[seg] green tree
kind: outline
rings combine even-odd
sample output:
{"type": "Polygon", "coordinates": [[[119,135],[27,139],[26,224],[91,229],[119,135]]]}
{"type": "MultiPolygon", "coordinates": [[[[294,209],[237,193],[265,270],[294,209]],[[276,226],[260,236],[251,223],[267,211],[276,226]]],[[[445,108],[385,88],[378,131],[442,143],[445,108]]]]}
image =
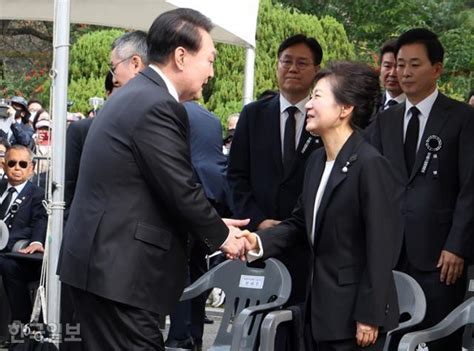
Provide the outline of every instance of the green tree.
{"type": "Polygon", "coordinates": [[[442,77],[440,84],[442,91],[455,98],[462,99],[467,90],[474,86],[474,49],[474,17],[473,2],[464,0],[384,0],[356,0],[352,1],[338,0],[273,0],[286,6],[293,6],[306,13],[332,16],[343,24],[351,41],[355,44],[357,59],[377,65],[379,48],[386,39],[397,36],[408,29],[416,27],[424,27],[438,33],[445,48],[445,73],[442,77]]]}
{"type": "Polygon", "coordinates": [[[92,31],[79,37],[71,49],[70,54],[69,77],[68,98],[74,102],[72,110],[86,113],[91,107],[89,104],[89,98],[94,96],[105,97],[104,84],[105,77],[108,71],[108,67],[111,45],[113,41],[124,33],[124,30],[111,29],[106,30],[92,31]]]}
{"type": "MultiPolygon", "coordinates": [[[[324,53],[323,58],[323,64],[329,60],[340,59],[351,59],[355,58],[353,45],[349,42],[343,26],[333,18],[328,16],[319,19],[315,16],[301,13],[295,10],[278,5],[273,5],[270,0],[261,0],[258,19],[256,36],[257,40],[254,91],[256,95],[265,90],[270,89],[274,90],[278,88],[276,78],[277,49],[279,45],[285,38],[294,34],[301,33],[317,38],[321,45],[324,53]]],[[[245,52],[243,48],[218,43],[217,47],[219,54],[215,66],[215,77],[205,92],[204,99],[207,108],[212,111],[224,121],[232,113],[238,112],[242,109],[245,52]]]]}

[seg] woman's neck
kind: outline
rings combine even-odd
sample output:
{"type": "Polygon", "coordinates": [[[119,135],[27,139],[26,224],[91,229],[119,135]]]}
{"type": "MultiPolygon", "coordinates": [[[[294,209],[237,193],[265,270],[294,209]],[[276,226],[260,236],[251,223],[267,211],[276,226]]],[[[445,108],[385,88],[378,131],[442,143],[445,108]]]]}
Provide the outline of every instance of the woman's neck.
{"type": "Polygon", "coordinates": [[[326,133],[323,135],[321,135],[324,145],[325,151],[326,151],[327,161],[335,160],[338,154],[341,149],[353,132],[353,129],[349,126],[345,127],[331,130],[331,132],[326,133]]]}

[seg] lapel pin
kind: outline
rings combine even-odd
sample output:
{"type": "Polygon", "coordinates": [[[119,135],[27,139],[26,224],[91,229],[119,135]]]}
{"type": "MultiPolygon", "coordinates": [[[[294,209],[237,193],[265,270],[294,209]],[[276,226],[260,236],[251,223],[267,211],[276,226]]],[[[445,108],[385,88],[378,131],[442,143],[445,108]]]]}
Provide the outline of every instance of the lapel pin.
{"type": "Polygon", "coordinates": [[[348,168],[357,160],[357,154],[353,154],[348,160],[345,165],[342,169],[343,174],[348,172],[348,168]]]}

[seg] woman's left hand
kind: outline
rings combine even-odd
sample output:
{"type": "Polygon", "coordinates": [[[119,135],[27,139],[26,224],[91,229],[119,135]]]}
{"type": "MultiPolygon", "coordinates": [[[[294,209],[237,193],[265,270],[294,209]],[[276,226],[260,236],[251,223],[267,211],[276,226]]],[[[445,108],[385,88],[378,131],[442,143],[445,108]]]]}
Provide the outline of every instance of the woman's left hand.
{"type": "Polygon", "coordinates": [[[361,347],[366,347],[376,342],[378,335],[378,326],[374,326],[366,324],[360,322],[356,322],[356,333],[357,345],[361,347]]]}

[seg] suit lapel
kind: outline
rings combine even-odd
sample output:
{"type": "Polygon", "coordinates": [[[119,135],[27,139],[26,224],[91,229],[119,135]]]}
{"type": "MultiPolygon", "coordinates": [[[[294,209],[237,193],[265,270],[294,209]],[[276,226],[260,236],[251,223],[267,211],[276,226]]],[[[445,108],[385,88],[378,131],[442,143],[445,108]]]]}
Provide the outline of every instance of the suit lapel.
{"type": "Polygon", "coordinates": [[[291,166],[284,176],[285,180],[293,175],[294,170],[295,170],[299,160],[302,157],[310,150],[312,150],[312,146],[315,142],[318,136],[312,136],[306,129],[306,114],[304,117],[304,122],[302,128],[303,128],[301,134],[297,148],[291,166]]]}
{"type": "Polygon", "coordinates": [[[272,149],[272,157],[275,163],[278,173],[279,179],[283,173],[282,150],[281,140],[280,121],[280,114],[279,95],[277,95],[268,101],[268,128],[269,136],[268,140],[272,143],[271,151],[272,149]]]}
{"type": "MultiPolygon", "coordinates": [[[[349,171],[350,173],[350,165],[357,161],[357,152],[358,148],[364,139],[359,133],[355,131],[346,142],[337,156],[332,170],[329,177],[316,217],[314,244],[317,245],[318,235],[326,209],[335,190],[346,178],[349,171]]],[[[313,211],[314,209],[314,203],[313,205],[313,211]]]]}
{"type": "Polygon", "coordinates": [[[309,188],[307,200],[305,204],[305,214],[307,233],[307,237],[311,247],[311,238],[312,234],[311,231],[313,227],[313,217],[315,201],[316,196],[317,192],[322,176],[325,166],[326,156],[324,152],[321,152],[315,160],[311,164],[311,169],[309,174],[308,187],[309,188]]]}
{"type": "Polygon", "coordinates": [[[1,197],[4,193],[7,187],[7,183],[8,185],[7,181],[2,181],[0,184],[0,195],[1,197]]]}
{"type": "Polygon", "coordinates": [[[432,135],[438,135],[447,120],[448,108],[445,98],[440,92],[433,106],[426,124],[420,143],[417,153],[414,165],[409,180],[410,183],[418,172],[423,163],[428,151],[425,145],[427,138],[432,135]]]}
{"type": "Polygon", "coordinates": [[[148,66],[144,70],[139,73],[140,74],[146,77],[158,85],[164,88],[168,91],[165,83],[158,73],[155,70],[148,66]]]}
{"type": "Polygon", "coordinates": [[[404,182],[406,182],[409,176],[406,167],[404,153],[404,139],[403,132],[404,128],[403,126],[405,107],[405,103],[401,103],[387,110],[384,114],[387,114],[388,126],[387,133],[382,136],[387,138],[383,142],[383,152],[384,156],[391,160],[394,169],[400,173],[404,182]]]}

